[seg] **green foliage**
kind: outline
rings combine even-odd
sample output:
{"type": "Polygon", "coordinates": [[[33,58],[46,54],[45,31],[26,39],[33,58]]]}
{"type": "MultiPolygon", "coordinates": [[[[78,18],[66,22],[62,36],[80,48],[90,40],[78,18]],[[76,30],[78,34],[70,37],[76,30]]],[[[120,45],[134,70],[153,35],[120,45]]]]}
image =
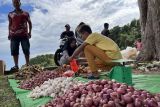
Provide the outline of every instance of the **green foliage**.
{"type": "Polygon", "coordinates": [[[43,67],[46,67],[55,66],[54,57],[54,55],[52,54],[48,54],[44,55],[40,55],[30,59],[30,65],[34,65],[37,64],[43,67]]]}
{"type": "Polygon", "coordinates": [[[114,40],[119,46],[122,50],[123,49],[127,47],[128,46],[134,46],[134,43],[137,38],[141,38],[140,25],[139,20],[133,19],[135,20],[130,21],[132,22],[128,24],[121,27],[117,26],[113,27],[110,31],[111,35],[110,33],[110,38],[114,40]]]}

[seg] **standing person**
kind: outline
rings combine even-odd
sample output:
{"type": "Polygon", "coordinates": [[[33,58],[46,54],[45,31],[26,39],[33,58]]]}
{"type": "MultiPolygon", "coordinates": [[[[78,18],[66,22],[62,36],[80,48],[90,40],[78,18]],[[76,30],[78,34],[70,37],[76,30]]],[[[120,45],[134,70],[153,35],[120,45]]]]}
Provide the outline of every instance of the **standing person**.
{"type": "Polygon", "coordinates": [[[80,27],[79,32],[80,33],[82,38],[84,41],[82,45],[81,45],[77,48],[69,59],[69,61],[70,61],[76,57],[81,51],[84,51],[85,56],[87,60],[89,66],[91,70],[91,72],[88,76],[89,80],[90,79],[98,78],[99,76],[97,67],[96,62],[97,58],[102,64],[105,64],[111,60],[114,59],[121,59],[122,57],[120,50],[118,46],[114,41],[109,38],[102,35],[98,33],[92,33],[92,31],[89,25],[88,25],[85,24],[80,27]]]}
{"type": "Polygon", "coordinates": [[[75,31],[75,36],[77,41],[77,45],[80,46],[83,42],[82,38],[81,38],[79,33],[78,32],[79,29],[81,25],[86,24],[84,22],[80,22],[75,31]]]}
{"type": "Polygon", "coordinates": [[[72,31],[70,31],[70,25],[68,24],[65,25],[66,31],[62,32],[61,36],[59,37],[62,39],[66,37],[66,36],[72,38],[73,37],[74,39],[74,32],[72,31]]]}
{"type": "Polygon", "coordinates": [[[104,28],[101,33],[103,35],[109,37],[110,31],[109,33],[108,27],[109,29],[109,24],[108,23],[104,23],[104,28]]]}
{"type": "Polygon", "coordinates": [[[134,44],[137,50],[137,51],[141,51],[142,49],[142,45],[141,38],[138,38],[134,44]]]}
{"type": "Polygon", "coordinates": [[[13,5],[15,9],[15,10],[11,12],[8,15],[9,25],[8,29],[9,27],[9,34],[8,39],[10,40],[11,54],[13,57],[15,66],[10,69],[13,70],[18,70],[19,68],[18,64],[19,54],[19,46],[21,42],[22,49],[25,56],[26,63],[27,67],[29,65],[30,51],[30,47],[29,38],[31,38],[31,33],[32,25],[29,14],[28,12],[24,11],[20,8],[21,4],[20,0],[12,0],[13,5]]]}

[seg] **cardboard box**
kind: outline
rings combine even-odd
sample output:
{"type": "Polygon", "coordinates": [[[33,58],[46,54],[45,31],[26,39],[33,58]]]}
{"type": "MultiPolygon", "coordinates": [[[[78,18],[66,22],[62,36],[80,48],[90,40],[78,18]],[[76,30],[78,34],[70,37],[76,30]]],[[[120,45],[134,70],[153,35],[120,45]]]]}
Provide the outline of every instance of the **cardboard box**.
{"type": "Polygon", "coordinates": [[[5,67],[5,62],[2,60],[0,60],[0,75],[4,75],[5,67]]]}

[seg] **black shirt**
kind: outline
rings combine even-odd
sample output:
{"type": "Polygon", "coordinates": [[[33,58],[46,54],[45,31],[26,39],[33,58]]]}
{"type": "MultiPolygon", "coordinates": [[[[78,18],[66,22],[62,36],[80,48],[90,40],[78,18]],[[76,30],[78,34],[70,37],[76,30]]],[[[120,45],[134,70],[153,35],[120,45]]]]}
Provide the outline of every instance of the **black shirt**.
{"type": "Polygon", "coordinates": [[[110,33],[108,29],[105,29],[100,33],[108,37],[110,33]]]}
{"type": "Polygon", "coordinates": [[[62,40],[65,36],[70,37],[74,37],[74,35],[73,31],[66,31],[62,32],[60,39],[61,38],[62,40]]]}

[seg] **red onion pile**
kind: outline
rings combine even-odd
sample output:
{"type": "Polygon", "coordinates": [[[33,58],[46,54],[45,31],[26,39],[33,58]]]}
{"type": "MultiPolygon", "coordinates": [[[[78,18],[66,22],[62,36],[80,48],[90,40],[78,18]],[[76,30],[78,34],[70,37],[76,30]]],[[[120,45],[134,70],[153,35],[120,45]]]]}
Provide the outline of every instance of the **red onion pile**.
{"type": "Polygon", "coordinates": [[[44,82],[50,80],[48,79],[53,79],[59,77],[63,76],[62,75],[62,73],[54,71],[46,71],[39,73],[34,77],[28,80],[25,80],[20,83],[19,88],[28,90],[32,90],[33,89],[37,86],[39,86],[44,83],[44,82]]]}
{"type": "Polygon", "coordinates": [[[63,96],[60,96],[55,99],[44,106],[45,107],[160,107],[160,95],[154,95],[144,90],[137,90],[132,87],[125,84],[117,83],[114,81],[100,80],[96,80],[98,81],[90,81],[89,83],[77,86],[75,86],[71,89],[66,92],[63,96]]]}

